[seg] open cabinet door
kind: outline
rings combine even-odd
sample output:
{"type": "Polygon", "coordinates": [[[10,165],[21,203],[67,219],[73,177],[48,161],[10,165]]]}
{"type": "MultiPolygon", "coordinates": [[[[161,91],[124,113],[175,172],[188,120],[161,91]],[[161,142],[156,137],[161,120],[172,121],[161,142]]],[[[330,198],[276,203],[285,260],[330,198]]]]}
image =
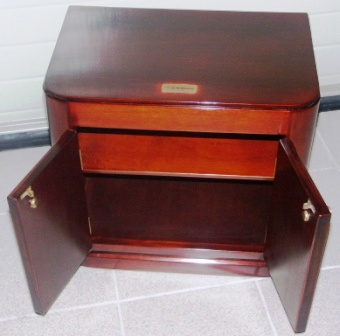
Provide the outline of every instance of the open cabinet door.
{"type": "Polygon", "coordinates": [[[265,249],[265,259],[271,276],[293,328],[297,332],[305,331],[314,293],[325,247],[329,229],[330,213],[327,207],[296,152],[293,145],[289,139],[282,139],[279,145],[276,170],[272,194],[273,209],[269,224],[265,249]]]}
{"type": "Polygon", "coordinates": [[[17,237],[35,310],[38,314],[45,314],[81,264],[91,248],[91,244],[87,216],[84,185],[84,179],[81,170],[78,148],[77,135],[73,132],[69,131],[56,143],[35,167],[8,197],[9,206],[17,237]]]}

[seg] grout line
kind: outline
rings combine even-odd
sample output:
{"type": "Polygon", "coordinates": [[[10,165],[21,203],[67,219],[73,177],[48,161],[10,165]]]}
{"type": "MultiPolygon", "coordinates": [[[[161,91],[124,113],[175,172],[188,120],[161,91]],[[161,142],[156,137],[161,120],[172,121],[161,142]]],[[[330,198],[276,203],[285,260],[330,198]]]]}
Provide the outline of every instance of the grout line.
{"type": "Polygon", "coordinates": [[[250,282],[254,282],[257,280],[253,278],[252,278],[250,279],[249,279],[234,281],[223,284],[219,284],[206,286],[194,287],[183,289],[165,292],[136,297],[128,298],[120,300],[120,302],[124,303],[129,302],[142,300],[147,299],[158,298],[158,297],[174,295],[179,294],[188,293],[202,290],[206,290],[221,287],[225,287],[231,285],[241,284],[250,282]]]}
{"type": "Polygon", "coordinates": [[[124,336],[125,336],[125,331],[124,326],[122,313],[121,308],[121,302],[119,298],[118,282],[117,280],[116,271],[113,271],[113,275],[114,283],[116,298],[117,305],[119,318],[120,323],[121,335],[124,336]]]}
{"type": "Polygon", "coordinates": [[[309,173],[320,172],[325,172],[335,170],[338,168],[335,166],[333,167],[323,168],[309,169],[308,171],[309,173]]]}
{"type": "MultiPolygon", "coordinates": [[[[121,303],[125,303],[147,299],[157,298],[165,296],[187,293],[193,292],[201,290],[206,290],[221,287],[226,287],[230,285],[234,285],[253,282],[255,283],[263,305],[274,336],[278,336],[276,329],[273,322],[266,302],[261,288],[259,285],[260,282],[266,280],[266,278],[252,278],[234,281],[223,284],[218,284],[209,286],[205,286],[195,287],[183,289],[142,296],[134,297],[123,299],[119,299],[118,283],[115,270],[114,272],[114,277],[116,300],[106,301],[90,304],[71,307],[55,309],[52,308],[49,312],[49,314],[56,314],[65,312],[70,311],[93,308],[117,304],[119,318],[120,322],[121,330],[121,335],[125,336],[125,332],[121,308],[121,303]]],[[[12,320],[17,320],[23,318],[38,318],[36,314],[27,314],[29,315],[14,316],[4,317],[0,318],[0,323],[12,320]]],[[[327,266],[322,268],[321,271],[326,271],[336,269],[340,269],[340,265],[335,266],[327,266]]]]}
{"type": "MultiPolygon", "coordinates": [[[[85,309],[93,308],[112,305],[113,304],[117,304],[116,300],[112,301],[108,301],[100,302],[93,304],[82,305],[70,307],[60,308],[55,309],[51,308],[48,312],[48,315],[51,315],[60,313],[73,311],[85,309]]],[[[21,319],[24,318],[43,318],[37,314],[33,313],[28,313],[30,314],[16,316],[0,317],[0,323],[8,321],[21,319]]]]}
{"type": "Polygon", "coordinates": [[[277,332],[271,317],[266,301],[262,290],[260,286],[258,281],[255,281],[256,286],[261,299],[261,301],[264,307],[267,317],[268,320],[272,330],[274,336],[278,336],[277,332]]]}
{"type": "Polygon", "coordinates": [[[4,317],[0,318],[0,323],[9,321],[13,320],[17,320],[21,318],[28,317],[26,316],[12,316],[8,317],[4,317]]]}
{"type": "MultiPolygon", "coordinates": [[[[111,301],[109,301],[97,302],[92,304],[88,304],[70,307],[54,309],[53,308],[47,312],[49,313],[47,314],[53,314],[71,311],[86,309],[99,307],[108,306],[113,304],[117,304],[117,301],[115,300],[111,301]]],[[[28,317],[33,316],[31,315],[27,315],[28,317]]],[[[35,315],[35,314],[33,315],[34,317],[35,315]]]]}
{"type": "MultiPolygon", "coordinates": [[[[115,304],[117,304],[118,308],[118,312],[121,325],[122,336],[125,336],[125,331],[123,323],[123,320],[120,303],[125,303],[147,299],[157,298],[160,297],[173,295],[193,292],[201,290],[206,290],[221,287],[225,287],[230,285],[234,285],[253,282],[259,282],[265,280],[265,278],[252,278],[241,280],[234,281],[223,284],[218,284],[210,286],[203,286],[184,289],[142,296],[123,299],[119,299],[118,282],[116,277],[116,273],[114,273],[115,291],[117,300],[105,301],[96,303],[64,308],[51,309],[48,314],[52,314],[59,313],[76,310],[93,308],[115,304]]],[[[35,317],[37,314],[30,314],[16,317],[0,318],[0,322],[4,321],[9,320],[17,319],[27,317],[35,317]]]]}
{"type": "Polygon", "coordinates": [[[335,265],[337,266],[329,266],[323,267],[322,266],[321,271],[325,271],[337,269],[340,269],[340,265],[335,265]]]}
{"type": "Polygon", "coordinates": [[[30,313],[30,314],[14,316],[2,317],[0,319],[0,323],[10,321],[22,319],[27,318],[37,318],[41,317],[34,313],[30,313]]]}

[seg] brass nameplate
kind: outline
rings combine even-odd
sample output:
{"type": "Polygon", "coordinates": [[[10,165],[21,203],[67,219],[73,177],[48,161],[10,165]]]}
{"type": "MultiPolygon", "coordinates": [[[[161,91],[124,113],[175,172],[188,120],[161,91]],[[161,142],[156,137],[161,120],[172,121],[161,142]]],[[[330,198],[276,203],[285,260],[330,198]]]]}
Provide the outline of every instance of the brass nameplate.
{"type": "Polygon", "coordinates": [[[198,85],[193,84],[177,83],[163,83],[161,89],[162,93],[168,93],[187,94],[196,94],[198,91],[198,85]]]}

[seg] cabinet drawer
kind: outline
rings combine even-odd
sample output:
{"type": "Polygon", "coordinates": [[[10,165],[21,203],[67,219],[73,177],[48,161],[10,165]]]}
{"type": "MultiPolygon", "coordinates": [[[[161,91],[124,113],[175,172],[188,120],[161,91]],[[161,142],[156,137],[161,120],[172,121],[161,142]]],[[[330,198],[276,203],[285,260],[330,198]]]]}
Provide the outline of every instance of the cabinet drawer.
{"type": "Polygon", "coordinates": [[[194,132],[202,132],[252,134],[270,134],[275,135],[279,134],[283,135],[289,133],[290,117],[290,111],[283,109],[276,110],[256,109],[237,109],[210,107],[203,108],[202,106],[197,107],[183,106],[114,104],[74,102],[69,102],[69,121],[72,127],[91,127],[111,129],[157,130],[162,131],[180,131],[184,130],[194,132]]]}
{"type": "Polygon", "coordinates": [[[229,138],[223,137],[164,134],[141,133],[117,134],[79,133],[79,142],[83,171],[89,173],[93,172],[144,175],[171,176],[232,178],[269,180],[273,178],[274,173],[278,142],[274,140],[263,139],[229,138]]]}

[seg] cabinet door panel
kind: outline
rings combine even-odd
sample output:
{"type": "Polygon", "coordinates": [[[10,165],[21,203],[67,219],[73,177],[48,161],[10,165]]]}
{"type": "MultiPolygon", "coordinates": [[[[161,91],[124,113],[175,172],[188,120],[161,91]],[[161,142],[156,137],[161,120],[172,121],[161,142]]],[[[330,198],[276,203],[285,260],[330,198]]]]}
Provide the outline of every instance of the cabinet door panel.
{"type": "Polygon", "coordinates": [[[320,269],[329,229],[330,213],[289,139],[282,139],[279,146],[276,171],[273,188],[272,203],[272,213],[268,229],[265,251],[265,258],[271,276],[293,328],[297,333],[305,330],[320,269]]]}
{"type": "Polygon", "coordinates": [[[30,289],[35,311],[40,314],[45,314],[49,308],[83,261],[91,248],[84,188],[84,180],[81,170],[78,149],[77,134],[68,131],[60,140],[44,157],[8,197],[10,209],[30,289]],[[27,191],[30,186],[33,193],[27,191]]]}

